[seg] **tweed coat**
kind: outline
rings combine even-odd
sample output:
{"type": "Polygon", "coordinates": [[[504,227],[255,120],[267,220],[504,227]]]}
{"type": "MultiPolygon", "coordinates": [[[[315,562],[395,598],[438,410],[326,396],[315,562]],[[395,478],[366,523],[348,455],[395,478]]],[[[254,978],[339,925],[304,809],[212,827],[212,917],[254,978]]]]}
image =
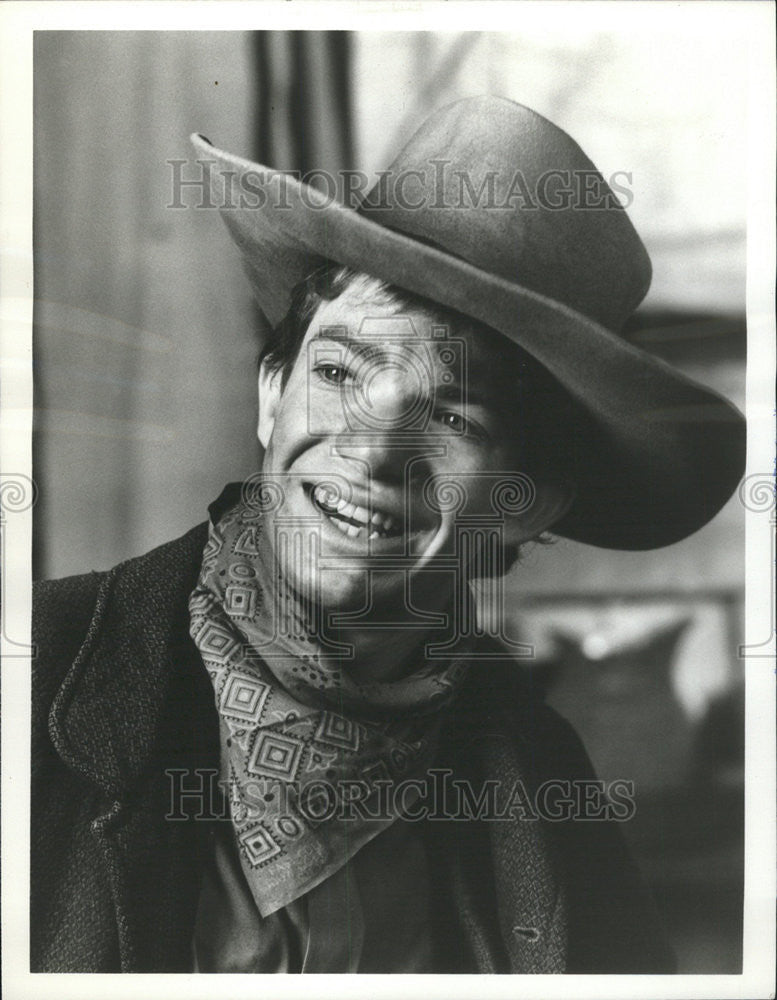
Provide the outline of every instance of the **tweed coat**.
{"type": "MultiPolygon", "coordinates": [[[[31,970],[53,972],[174,972],[191,970],[191,944],[209,824],[192,808],[185,819],[170,820],[170,769],[218,768],[218,720],[210,681],[188,633],[188,597],[196,581],[207,531],[203,523],[179,539],[105,572],[36,584],[33,614],[31,876],[31,970]]],[[[674,965],[655,912],[614,822],[526,821],[519,819],[496,822],[481,820],[424,823],[433,897],[432,933],[440,972],[670,972],[674,965]]],[[[489,663],[472,670],[464,692],[450,712],[440,747],[439,762],[463,779],[496,781],[509,790],[518,780],[530,789],[546,779],[593,778],[590,762],[570,725],[521,686],[514,668],[489,663]]]]}

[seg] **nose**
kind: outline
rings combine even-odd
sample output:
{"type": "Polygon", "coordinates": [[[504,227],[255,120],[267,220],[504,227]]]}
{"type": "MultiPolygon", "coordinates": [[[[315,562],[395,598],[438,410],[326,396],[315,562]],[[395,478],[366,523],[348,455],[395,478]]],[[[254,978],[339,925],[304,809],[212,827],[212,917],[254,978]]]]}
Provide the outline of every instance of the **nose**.
{"type": "Polygon", "coordinates": [[[379,360],[373,360],[361,365],[356,381],[347,401],[349,422],[355,432],[376,431],[411,432],[418,430],[422,423],[422,419],[429,406],[432,393],[430,373],[423,368],[411,354],[395,352],[379,360]]]}
{"type": "Polygon", "coordinates": [[[426,432],[431,414],[431,392],[424,382],[424,376],[408,364],[406,358],[393,358],[369,365],[369,370],[362,373],[354,389],[345,400],[345,425],[335,442],[336,451],[342,456],[366,464],[371,478],[400,483],[405,481],[408,471],[412,479],[426,474],[424,458],[430,457],[430,443],[426,432]]]}

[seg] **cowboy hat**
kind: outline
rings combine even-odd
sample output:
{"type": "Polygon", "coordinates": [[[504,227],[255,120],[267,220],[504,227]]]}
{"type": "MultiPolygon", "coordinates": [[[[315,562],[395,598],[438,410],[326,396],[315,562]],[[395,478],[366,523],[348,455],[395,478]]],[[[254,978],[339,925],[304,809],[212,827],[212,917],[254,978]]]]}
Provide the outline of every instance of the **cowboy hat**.
{"type": "Polygon", "coordinates": [[[434,113],[355,209],[296,178],[221,151],[197,134],[191,138],[208,170],[212,195],[242,256],[260,306],[272,325],[285,316],[293,287],[325,260],[347,265],[470,316],[502,333],[543,365],[585,412],[588,430],[578,436],[577,493],[571,508],[552,529],[557,534],[600,547],[637,550],[661,547],[686,537],[712,518],[735,489],[744,469],[745,429],[743,417],[728,401],[628,342],[619,332],[648,289],[652,270],[647,252],[611,189],[576,143],[563,131],[530,109],[502,98],[484,97],[462,100],[434,113]]]}

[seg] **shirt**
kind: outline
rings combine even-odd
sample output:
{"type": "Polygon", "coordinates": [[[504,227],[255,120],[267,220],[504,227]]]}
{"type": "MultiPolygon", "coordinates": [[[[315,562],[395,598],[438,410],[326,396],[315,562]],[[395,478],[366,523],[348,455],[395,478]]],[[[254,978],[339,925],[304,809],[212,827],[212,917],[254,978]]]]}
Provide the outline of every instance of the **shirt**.
{"type": "Polygon", "coordinates": [[[289,905],[262,919],[240,866],[232,823],[228,821],[215,823],[210,838],[211,847],[205,869],[194,934],[194,971],[209,973],[421,973],[434,971],[430,930],[430,893],[428,867],[418,824],[399,819],[358,851],[343,868],[289,905]]]}

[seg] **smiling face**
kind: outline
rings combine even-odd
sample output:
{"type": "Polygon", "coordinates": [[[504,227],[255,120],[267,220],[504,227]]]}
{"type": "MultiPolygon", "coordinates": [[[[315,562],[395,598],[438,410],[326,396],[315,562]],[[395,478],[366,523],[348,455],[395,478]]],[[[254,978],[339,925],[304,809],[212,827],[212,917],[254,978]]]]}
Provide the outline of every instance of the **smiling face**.
{"type": "MultiPolygon", "coordinates": [[[[263,474],[281,487],[282,501],[268,516],[268,530],[279,566],[289,584],[331,610],[356,609],[365,603],[368,574],[372,602],[402,601],[408,577],[439,591],[441,577],[429,571],[452,565],[461,518],[492,517],[494,484],[521,470],[520,408],[516,402],[518,368],[510,363],[509,345],[468,324],[453,332],[427,309],[401,307],[384,295],[370,294],[368,278],[317,307],[286,381],[264,364],[260,378],[259,437],[265,451],[263,474]]],[[[534,503],[511,525],[513,543],[538,534],[560,513],[564,500],[551,491],[533,488],[534,503]]]]}

